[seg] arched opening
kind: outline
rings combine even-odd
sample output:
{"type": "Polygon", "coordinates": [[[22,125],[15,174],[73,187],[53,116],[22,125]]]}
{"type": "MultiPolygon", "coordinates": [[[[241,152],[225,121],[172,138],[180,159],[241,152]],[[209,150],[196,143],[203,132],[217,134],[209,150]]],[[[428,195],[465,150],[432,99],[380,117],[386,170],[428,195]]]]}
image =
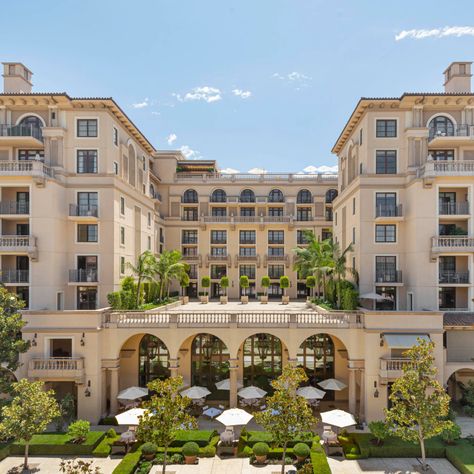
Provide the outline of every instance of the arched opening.
{"type": "Polygon", "coordinates": [[[334,199],[338,196],[338,192],[337,189],[330,189],[326,192],[325,197],[325,202],[329,204],[330,203],[332,203],[334,199]]]}
{"type": "Polygon", "coordinates": [[[278,189],[274,189],[270,191],[268,198],[269,202],[274,203],[280,203],[284,202],[284,196],[282,191],[278,189]]]}
{"type": "Polygon", "coordinates": [[[226,201],[226,193],[224,190],[220,189],[216,189],[212,194],[211,197],[211,202],[216,203],[225,203],[226,201]]]}
{"type": "Polygon", "coordinates": [[[32,115],[28,115],[21,119],[22,120],[18,123],[19,135],[26,135],[34,137],[42,141],[42,134],[41,130],[44,126],[43,122],[39,117],[32,115]]]}
{"type": "Polygon", "coordinates": [[[244,202],[251,203],[255,202],[255,195],[253,191],[249,189],[246,189],[242,191],[240,195],[240,202],[244,202]]]}
{"type": "Polygon", "coordinates": [[[183,195],[183,203],[198,203],[198,197],[197,192],[193,189],[189,189],[185,191],[183,195]]]}
{"type": "Polygon", "coordinates": [[[138,382],[139,386],[145,387],[149,382],[155,379],[165,379],[170,376],[169,363],[169,351],[163,342],[156,336],[149,334],[145,334],[142,338],[139,344],[138,377],[138,382]]]}
{"type": "Polygon", "coordinates": [[[297,203],[300,204],[307,204],[312,202],[312,195],[310,191],[306,189],[303,189],[299,191],[297,195],[297,203]]]}
{"type": "Polygon", "coordinates": [[[281,374],[282,370],[282,342],[278,337],[265,333],[260,333],[248,337],[244,342],[242,347],[243,355],[243,381],[245,386],[254,385],[259,387],[271,393],[272,389],[270,382],[281,374]]]}
{"type": "Polygon", "coordinates": [[[191,346],[191,385],[197,385],[207,387],[212,393],[215,398],[228,398],[228,393],[224,397],[220,397],[215,385],[216,383],[229,377],[229,362],[230,354],[226,345],[217,337],[211,334],[205,333],[201,333],[194,337],[191,346]]]}
{"type": "Polygon", "coordinates": [[[451,119],[446,116],[441,115],[433,118],[429,123],[429,137],[433,138],[437,136],[454,136],[454,125],[451,119]]]}
{"type": "Polygon", "coordinates": [[[468,390],[472,394],[472,389],[469,384],[474,383],[474,370],[465,368],[467,369],[459,369],[452,373],[448,379],[446,386],[447,392],[450,396],[453,403],[456,407],[458,412],[462,413],[464,408],[467,404],[468,390]]]}

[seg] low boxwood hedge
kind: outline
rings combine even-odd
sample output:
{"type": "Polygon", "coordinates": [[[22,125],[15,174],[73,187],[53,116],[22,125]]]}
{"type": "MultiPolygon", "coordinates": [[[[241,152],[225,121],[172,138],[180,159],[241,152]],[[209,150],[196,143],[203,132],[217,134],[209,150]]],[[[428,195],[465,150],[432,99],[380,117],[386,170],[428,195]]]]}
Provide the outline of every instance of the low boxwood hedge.
{"type": "Polygon", "coordinates": [[[459,470],[461,474],[474,474],[474,446],[470,444],[468,440],[463,439],[456,442],[456,445],[450,446],[446,446],[446,458],[459,470]]]}
{"type": "Polygon", "coordinates": [[[138,449],[133,450],[124,456],[122,460],[116,467],[112,472],[112,474],[133,474],[140,462],[142,453],[140,448],[136,448],[138,449]]]}
{"type": "MultiPolygon", "coordinates": [[[[251,446],[258,442],[265,442],[271,446],[273,439],[271,433],[264,431],[247,431],[241,436],[245,441],[246,445],[251,446]]],[[[306,432],[300,434],[291,441],[287,446],[292,448],[296,444],[302,442],[308,444],[308,446],[311,446],[313,435],[311,432],[306,432]]]]}
{"type": "Polygon", "coordinates": [[[171,447],[182,447],[185,443],[189,442],[193,442],[197,443],[200,447],[204,447],[208,445],[211,441],[217,434],[217,430],[191,430],[187,431],[178,431],[175,440],[172,442],[171,447]]]}
{"type": "Polygon", "coordinates": [[[10,449],[11,443],[0,443],[0,461],[1,461],[10,455],[10,449]]]}
{"type": "Polygon", "coordinates": [[[93,449],[92,455],[96,457],[108,457],[111,451],[111,448],[114,442],[120,440],[120,435],[115,435],[117,436],[111,437],[105,436],[99,443],[94,450],[93,449]]]}

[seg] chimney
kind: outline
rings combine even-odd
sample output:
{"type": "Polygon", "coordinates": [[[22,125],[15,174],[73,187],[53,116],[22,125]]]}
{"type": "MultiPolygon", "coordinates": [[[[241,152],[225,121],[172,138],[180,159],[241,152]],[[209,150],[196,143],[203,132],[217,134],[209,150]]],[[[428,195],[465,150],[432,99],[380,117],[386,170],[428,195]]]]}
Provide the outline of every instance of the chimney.
{"type": "Polygon", "coordinates": [[[21,63],[13,62],[3,62],[4,71],[3,75],[4,81],[4,93],[31,93],[32,89],[32,82],[31,84],[32,72],[28,68],[21,63]]]}
{"type": "Polygon", "coordinates": [[[472,62],[453,62],[444,72],[445,79],[444,86],[446,93],[471,93],[471,66],[472,62]]]}

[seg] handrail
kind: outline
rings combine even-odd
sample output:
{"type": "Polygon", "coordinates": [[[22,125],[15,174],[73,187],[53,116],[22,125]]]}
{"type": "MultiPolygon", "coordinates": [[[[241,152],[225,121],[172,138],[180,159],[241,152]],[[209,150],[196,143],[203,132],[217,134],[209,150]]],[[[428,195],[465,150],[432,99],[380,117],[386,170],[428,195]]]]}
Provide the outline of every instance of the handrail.
{"type": "Polygon", "coordinates": [[[5,235],[0,237],[0,248],[25,248],[32,247],[36,245],[36,238],[32,236],[26,235],[5,235]]]}
{"type": "Polygon", "coordinates": [[[445,249],[450,248],[470,248],[474,247],[474,237],[462,236],[433,236],[432,239],[432,247],[445,248],[445,249]]]}
{"type": "Polygon", "coordinates": [[[228,181],[232,182],[239,181],[258,181],[262,182],[283,181],[294,181],[292,180],[313,182],[316,181],[332,181],[337,182],[338,176],[337,174],[308,174],[286,173],[266,173],[262,174],[242,173],[224,173],[218,172],[193,173],[179,172],[174,174],[174,179],[177,181],[181,180],[210,182],[217,181],[228,181]]]}
{"type": "Polygon", "coordinates": [[[29,364],[29,369],[32,370],[57,371],[62,371],[66,370],[73,371],[84,370],[84,358],[66,358],[68,357],[60,358],[52,357],[50,358],[38,358],[30,359],[29,364]]]}
{"type": "Polygon", "coordinates": [[[0,137],[32,137],[40,141],[43,141],[43,137],[42,135],[41,128],[33,125],[19,124],[21,125],[4,124],[0,124],[0,137]]]}

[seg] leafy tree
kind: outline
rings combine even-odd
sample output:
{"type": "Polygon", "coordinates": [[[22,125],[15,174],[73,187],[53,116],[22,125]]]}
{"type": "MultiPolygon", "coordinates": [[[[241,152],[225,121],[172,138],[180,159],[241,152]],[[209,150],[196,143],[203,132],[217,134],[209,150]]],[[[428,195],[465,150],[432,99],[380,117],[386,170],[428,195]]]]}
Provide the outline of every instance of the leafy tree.
{"type": "Polygon", "coordinates": [[[283,275],[283,276],[280,277],[280,288],[283,289],[283,295],[286,296],[286,289],[288,289],[290,285],[290,281],[288,277],[283,275]]]}
{"type": "Polygon", "coordinates": [[[140,301],[142,285],[142,281],[151,281],[153,276],[154,270],[156,263],[155,257],[151,251],[145,251],[138,257],[136,265],[134,265],[127,261],[127,266],[137,278],[136,301],[136,307],[138,308],[140,305],[140,301]]]}
{"type": "Polygon", "coordinates": [[[409,361],[403,368],[403,375],[393,383],[390,398],[392,405],[391,409],[386,409],[386,418],[392,429],[394,434],[406,441],[419,444],[421,449],[422,463],[423,469],[427,470],[425,446],[425,440],[438,435],[452,426],[452,422],[446,419],[449,411],[450,398],[441,385],[435,378],[437,370],[434,364],[434,358],[433,354],[434,344],[418,338],[418,344],[404,353],[409,361]]]}
{"type": "Polygon", "coordinates": [[[209,276],[203,276],[201,280],[201,285],[205,290],[205,296],[207,296],[208,292],[208,290],[207,290],[210,286],[211,281],[209,276]]]}
{"type": "Polygon", "coordinates": [[[25,444],[24,465],[24,469],[28,470],[28,456],[29,444],[34,434],[44,432],[50,422],[60,415],[59,407],[54,397],[54,391],[45,391],[43,382],[30,382],[26,379],[21,379],[20,381],[13,384],[13,391],[15,395],[10,404],[2,408],[2,420],[0,424],[0,436],[4,439],[8,439],[12,438],[17,441],[23,440],[25,444]]]}
{"type": "Polygon", "coordinates": [[[90,431],[90,422],[85,420],[77,420],[69,425],[68,430],[68,434],[73,442],[79,444],[83,443],[86,439],[88,434],[90,431]]]}
{"type": "Polygon", "coordinates": [[[56,431],[60,432],[64,430],[64,425],[69,425],[74,418],[75,414],[75,401],[74,397],[71,393],[67,393],[59,402],[59,407],[60,413],[59,417],[55,420],[56,426],[56,431]]]}
{"type": "Polygon", "coordinates": [[[160,302],[165,296],[169,296],[169,289],[171,281],[176,280],[181,280],[182,276],[186,273],[189,267],[186,263],[182,261],[182,254],[177,250],[164,250],[156,261],[154,268],[154,272],[158,275],[160,282],[160,289],[159,296],[160,302]]]}
{"type": "Polygon", "coordinates": [[[240,277],[239,284],[240,282],[240,287],[243,288],[243,294],[245,297],[246,293],[246,289],[249,288],[250,285],[248,276],[244,275],[241,275],[240,277]]]}
{"type": "Polygon", "coordinates": [[[11,393],[12,383],[13,378],[11,374],[20,367],[19,355],[26,352],[30,348],[30,343],[22,338],[21,331],[26,323],[22,318],[20,311],[24,306],[24,302],[18,299],[17,296],[11,293],[4,288],[0,286],[0,360],[2,363],[2,370],[0,370],[0,393],[11,393]]]}
{"type": "Polygon", "coordinates": [[[224,288],[224,296],[227,296],[227,289],[229,286],[229,279],[227,276],[223,276],[220,281],[220,285],[223,290],[224,288]]]}
{"type": "Polygon", "coordinates": [[[262,425],[266,431],[270,432],[275,445],[279,447],[283,448],[281,473],[285,473],[285,461],[288,443],[292,441],[296,435],[310,431],[312,425],[316,420],[311,411],[306,400],[302,397],[297,395],[296,390],[301,383],[307,381],[307,377],[303,369],[290,366],[286,366],[278,379],[272,381],[271,384],[274,389],[274,394],[266,399],[267,408],[264,411],[255,413],[255,418],[256,422],[262,425]]]}
{"type": "Polygon", "coordinates": [[[186,429],[197,428],[197,423],[194,417],[187,413],[187,408],[191,402],[190,398],[179,396],[179,390],[181,389],[183,380],[181,376],[169,378],[165,380],[156,379],[148,383],[148,387],[152,395],[150,400],[144,402],[143,406],[146,410],[137,428],[137,435],[139,440],[143,442],[148,441],[164,449],[164,453],[162,473],[165,473],[166,469],[167,455],[169,447],[176,437],[178,430],[186,429]]]}
{"type": "Polygon", "coordinates": [[[385,421],[382,420],[378,421],[373,421],[368,424],[370,431],[375,438],[376,441],[379,446],[383,444],[384,440],[388,437],[390,432],[388,424],[385,421]]]}
{"type": "Polygon", "coordinates": [[[189,287],[190,283],[190,279],[189,274],[185,272],[183,274],[180,279],[180,286],[182,290],[182,296],[185,296],[185,288],[189,287]]]}
{"type": "Polygon", "coordinates": [[[306,287],[310,289],[311,298],[312,297],[314,297],[314,288],[316,285],[316,278],[312,275],[310,275],[306,277],[306,287]]]}
{"type": "Polygon", "coordinates": [[[261,281],[261,285],[264,290],[264,295],[267,296],[268,288],[270,286],[271,282],[269,276],[266,275],[262,277],[261,281]]]}

